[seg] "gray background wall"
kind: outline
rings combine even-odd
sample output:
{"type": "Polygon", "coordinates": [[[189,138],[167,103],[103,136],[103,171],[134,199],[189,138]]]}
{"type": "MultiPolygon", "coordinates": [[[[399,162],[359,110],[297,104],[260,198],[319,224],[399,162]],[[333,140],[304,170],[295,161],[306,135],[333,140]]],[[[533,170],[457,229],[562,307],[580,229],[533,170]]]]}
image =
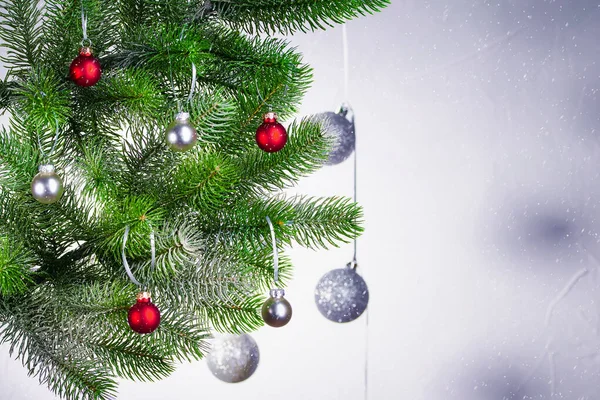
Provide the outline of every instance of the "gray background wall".
{"type": "MultiPolygon", "coordinates": [[[[599,174],[600,2],[580,0],[416,1],[396,1],[382,13],[347,24],[350,51],[350,100],[356,112],[359,147],[359,200],[366,210],[366,232],[359,242],[359,264],[371,292],[369,315],[341,326],[323,319],[313,303],[315,282],[329,269],[341,267],[352,257],[351,245],[325,253],[292,249],[296,275],[286,294],[294,308],[294,320],[284,329],[264,328],[253,334],[261,350],[261,362],[254,376],[240,384],[225,384],[212,377],[204,362],[182,365],[172,377],[154,384],[123,383],[119,399],[182,399],[195,398],[246,399],[365,399],[365,368],[368,376],[368,399],[479,400],[530,399],[600,399],[599,274],[599,174]]],[[[335,109],[344,100],[340,27],[324,32],[296,35],[292,39],[315,69],[315,84],[304,100],[301,115],[335,109]]],[[[0,347],[0,399],[52,399],[51,395],[26,374],[18,361],[8,359],[6,346],[0,347]]],[[[351,162],[324,169],[303,182],[295,191],[313,195],[352,194],[351,162]]]]}

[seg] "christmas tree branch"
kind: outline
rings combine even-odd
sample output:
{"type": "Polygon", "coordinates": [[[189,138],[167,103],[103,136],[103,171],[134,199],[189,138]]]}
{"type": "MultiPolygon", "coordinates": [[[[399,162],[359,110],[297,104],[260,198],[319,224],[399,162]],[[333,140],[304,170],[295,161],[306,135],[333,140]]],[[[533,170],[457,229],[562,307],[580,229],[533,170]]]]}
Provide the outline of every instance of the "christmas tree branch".
{"type": "Polygon", "coordinates": [[[199,313],[205,318],[210,321],[216,331],[238,334],[255,330],[264,324],[259,311],[266,298],[261,295],[248,298],[240,303],[224,302],[216,303],[199,308],[199,313]]]}
{"type": "Polygon", "coordinates": [[[23,245],[8,237],[0,237],[0,295],[2,297],[25,293],[34,282],[31,269],[35,265],[37,261],[33,253],[23,246],[23,245]]]}
{"type": "Polygon", "coordinates": [[[7,65],[10,65],[14,74],[20,75],[26,69],[36,66],[39,62],[38,55],[42,42],[42,25],[38,23],[41,21],[41,12],[37,7],[37,3],[30,0],[1,0],[0,5],[0,18],[2,21],[2,27],[0,30],[0,39],[2,42],[2,47],[6,48],[6,55],[1,57],[0,60],[7,65]]]}
{"type": "Polygon", "coordinates": [[[65,337],[63,332],[59,331],[56,326],[48,323],[52,320],[47,299],[39,292],[34,295],[28,297],[26,302],[15,299],[11,301],[4,300],[0,301],[0,318],[2,322],[2,327],[0,333],[1,341],[10,343],[10,355],[14,354],[22,360],[30,375],[37,376],[41,384],[45,384],[58,395],[68,400],[95,400],[99,399],[107,400],[116,394],[116,382],[103,365],[87,358],[87,354],[77,352],[72,345],[65,346],[63,341],[65,337]]]}
{"type": "Polygon", "coordinates": [[[336,24],[341,24],[351,19],[376,12],[390,4],[390,0],[296,0],[292,2],[285,0],[211,0],[211,11],[234,28],[243,30],[249,33],[271,33],[292,34],[298,31],[313,31],[318,29],[323,30],[336,24]]]}
{"type": "Polygon", "coordinates": [[[300,178],[314,172],[320,168],[327,159],[329,150],[332,144],[331,138],[325,135],[323,128],[319,122],[309,118],[305,118],[300,123],[294,122],[288,127],[288,142],[282,150],[273,154],[268,154],[258,149],[249,151],[237,160],[241,173],[239,188],[242,193],[246,191],[259,195],[263,195],[270,191],[287,188],[297,183],[300,178]]]}
{"type": "Polygon", "coordinates": [[[362,212],[361,208],[349,199],[337,197],[321,198],[307,198],[300,196],[287,200],[279,196],[266,201],[255,200],[243,206],[239,206],[225,213],[216,214],[217,219],[209,217],[205,220],[199,220],[199,226],[206,230],[207,234],[214,236],[219,243],[232,246],[247,246],[254,249],[264,247],[266,243],[270,243],[270,235],[266,217],[269,216],[276,224],[275,232],[278,240],[282,243],[290,244],[294,241],[302,246],[314,249],[335,246],[340,242],[347,242],[361,234],[362,212]]]}

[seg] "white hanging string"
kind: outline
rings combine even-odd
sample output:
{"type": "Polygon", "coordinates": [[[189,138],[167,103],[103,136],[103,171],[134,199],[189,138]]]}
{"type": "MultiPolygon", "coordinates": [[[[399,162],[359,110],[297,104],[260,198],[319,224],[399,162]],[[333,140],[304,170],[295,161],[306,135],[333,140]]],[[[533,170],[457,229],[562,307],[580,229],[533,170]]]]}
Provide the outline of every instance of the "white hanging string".
{"type": "MultiPolygon", "coordinates": [[[[124,232],[122,248],[122,261],[127,274],[131,281],[136,285],[145,289],[145,285],[142,285],[135,277],[132,272],[129,264],[127,260],[125,250],[128,237],[130,229],[129,225],[127,225],[124,232]]],[[[153,271],[155,267],[156,262],[155,239],[154,230],[151,230],[150,236],[151,254],[151,261],[150,270],[153,271]]]]}
{"type": "MultiPolygon", "coordinates": [[[[349,100],[349,76],[350,72],[349,63],[349,50],[347,29],[346,24],[342,24],[342,40],[343,62],[343,75],[344,93],[346,104],[349,100]]],[[[368,400],[368,375],[369,347],[368,328],[369,324],[368,311],[368,306],[365,312],[365,354],[364,377],[364,399],[368,400]]],[[[356,128],[355,130],[355,144],[353,164],[353,200],[356,204],[357,200],[357,145],[356,128]]],[[[357,239],[355,238],[353,242],[354,250],[353,259],[350,265],[353,269],[357,267],[357,239]]]]}
{"type": "Polygon", "coordinates": [[[89,47],[93,46],[91,41],[88,37],[87,30],[88,23],[88,19],[87,15],[84,10],[83,2],[81,2],[81,18],[82,28],[83,38],[81,42],[81,46],[84,47],[89,47]]]}
{"type": "Polygon", "coordinates": [[[193,97],[194,92],[197,80],[197,72],[195,64],[192,61],[192,77],[190,90],[187,102],[190,103],[193,97]]]}
{"type": "Polygon", "coordinates": [[[37,134],[37,139],[41,157],[44,162],[46,162],[51,156],[54,152],[58,139],[59,133],[60,133],[58,120],[56,118],[55,121],[55,135],[53,139],[52,146],[49,153],[46,154],[43,149],[42,143],[39,134],[37,134]]]}
{"type": "Polygon", "coordinates": [[[267,215],[266,219],[269,225],[271,235],[273,251],[274,265],[274,282],[277,287],[278,285],[278,281],[279,276],[278,268],[279,270],[278,261],[278,251],[277,247],[276,238],[273,225],[269,217],[267,215]]]}
{"type": "Polygon", "coordinates": [[[348,101],[349,93],[349,69],[348,42],[346,25],[345,22],[342,26],[342,39],[343,61],[343,66],[344,88],[344,97],[346,101],[348,101]]]}
{"type": "Polygon", "coordinates": [[[83,8],[83,1],[81,4],[81,13],[82,25],[83,37],[83,41],[88,40],[87,31],[87,24],[88,20],[83,8]]]}

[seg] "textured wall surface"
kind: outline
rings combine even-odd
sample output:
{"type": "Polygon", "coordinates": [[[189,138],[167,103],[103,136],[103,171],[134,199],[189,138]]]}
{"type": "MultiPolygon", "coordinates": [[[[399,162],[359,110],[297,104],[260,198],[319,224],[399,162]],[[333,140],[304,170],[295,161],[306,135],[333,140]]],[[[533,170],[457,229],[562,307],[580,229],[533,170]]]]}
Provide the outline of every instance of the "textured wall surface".
{"type": "MultiPolygon", "coordinates": [[[[352,257],[351,245],[325,253],[292,249],[296,275],[285,295],[294,307],[294,317],[288,326],[279,330],[266,327],[252,334],[261,350],[259,367],[249,381],[226,385],[211,376],[204,362],[182,365],[172,377],[155,384],[123,383],[119,399],[223,399],[352,400],[373,399],[447,400],[564,399],[600,399],[600,242],[600,175],[600,3],[594,0],[396,1],[381,14],[348,23],[350,74],[349,99],[355,109],[359,151],[359,201],[366,207],[366,232],[359,242],[359,269],[369,285],[371,297],[367,323],[365,315],[350,324],[335,324],[322,317],[314,305],[313,292],[317,280],[330,269],[342,267],[352,257]]],[[[344,99],[340,27],[323,33],[297,35],[292,39],[315,69],[315,84],[304,100],[302,115],[335,110],[344,99]]],[[[54,398],[27,375],[18,362],[9,359],[6,346],[0,347],[0,398],[9,400],[54,398]]],[[[312,195],[352,194],[351,161],[321,170],[295,190],[312,195]]]]}

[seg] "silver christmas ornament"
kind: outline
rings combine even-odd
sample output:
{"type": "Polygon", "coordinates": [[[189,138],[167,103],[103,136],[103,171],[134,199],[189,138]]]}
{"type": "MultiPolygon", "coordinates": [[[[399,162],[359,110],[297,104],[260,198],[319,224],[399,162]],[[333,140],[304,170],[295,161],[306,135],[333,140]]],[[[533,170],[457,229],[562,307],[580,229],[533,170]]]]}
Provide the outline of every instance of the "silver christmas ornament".
{"type": "Polygon", "coordinates": [[[347,104],[343,104],[338,113],[330,112],[321,113],[317,115],[317,119],[321,121],[327,134],[334,138],[334,143],[327,160],[325,164],[332,165],[336,165],[346,160],[352,153],[355,149],[355,132],[354,115],[352,110],[347,104]]]}
{"type": "Polygon", "coordinates": [[[197,133],[195,128],[189,123],[190,114],[185,112],[179,112],[177,115],[175,120],[167,127],[166,134],[167,145],[173,150],[182,152],[191,149],[195,144],[197,140],[197,133]]]}
{"type": "Polygon", "coordinates": [[[283,327],[289,322],[292,316],[292,308],[289,302],[284,298],[285,292],[283,289],[272,289],[270,292],[270,298],[265,301],[262,308],[262,315],[264,322],[273,327],[283,327]]]}
{"type": "Polygon", "coordinates": [[[349,264],[346,268],[334,269],[323,276],[317,284],[315,292],[315,301],[318,308],[322,315],[328,319],[335,322],[342,323],[353,321],[361,315],[367,307],[369,298],[369,294],[367,286],[363,278],[357,274],[356,270],[349,264]]]}
{"type": "Polygon", "coordinates": [[[34,177],[31,184],[31,189],[33,197],[42,204],[51,204],[57,202],[62,196],[64,189],[63,183],[60,177],[55,172],[54,166],[50,164],[39,165],[39,172],[34,177]]]}
{"type": "Polygon", "coordinates": [[[253,338],[246,333],[241,335],[225,335],[215,338],[212,343],[210,352],[207,357],[207,364],[212,374],[222,381],[230,383],[235,383],[243,381],[249,378],[256,371],[259,361],[259,350],[257,345],[253,338]]]}

